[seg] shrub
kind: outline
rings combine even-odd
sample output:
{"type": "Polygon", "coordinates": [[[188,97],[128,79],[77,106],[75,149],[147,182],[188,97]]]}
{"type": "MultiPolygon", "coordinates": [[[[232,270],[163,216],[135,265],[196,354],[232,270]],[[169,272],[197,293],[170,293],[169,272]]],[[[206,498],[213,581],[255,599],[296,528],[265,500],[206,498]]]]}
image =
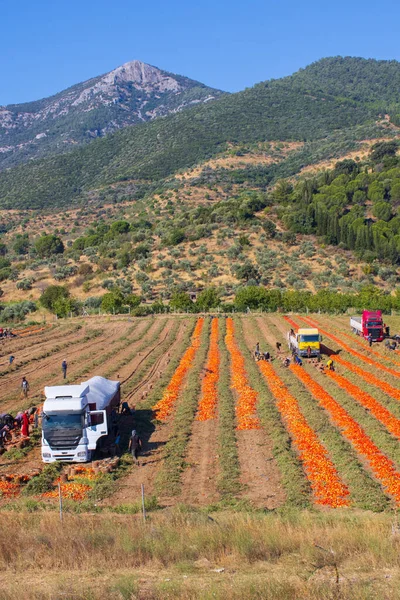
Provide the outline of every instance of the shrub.
{"type": "Polygon", "coordinates": [[[78,269],[78,274],[81,275],[85,276],[89,275],[93,273],[93,266],[88,263],[84,263],[80,265],[78,269]]]}
{"type": "Polygon", "coordinates": [[[196,305],[199,309],[203,311],[207,311],[211,309],[219,306],[221,302],[220,297],[220,292],[215,287],[205,288],[202,292],[200,292],[197,298],[196,305]]]}
{"type": "Polygon", "coordinates": [[[32,289],[32,283],[33,283],[31,279],[26,278],[22,280],[18,282],[17,281],[16,288],[22,290],[27,291],[32,289]]]}
{"type": "Polygon", "coordinates": [[[141,302],[141,298],[138,296],[134,294],[130,294],[125,297],[124,303],[132,308],[135,308],[139,306],[141,302]]]}
{"type": "Polygon", "coordinates": [[[115,311],[119,311],[123,305],[123,297],[122,293],[118,290],[113,290],[115,291],[104,294],[101,301],[101,309],[105,312],[111,313],[115,311]]]}
{"type": "Polygon", "coordinates": [[[0,281],[3,281],[8,279],[11,278],[12,274],[12,272],[11,268],[3,268],[1,269],[0,270],[0,281]]]}
{"type": "Polygon", "coordinates": [[[52,234],[48,235],[45,234],[38,238],[35,242],[34,246],[37,253],[41,258],[49,257],[55,254],[62,254],[64,251],[64,245],[61,239],[57,236],[52,234]]]}
{"type": "Polygon", "coordinates": [[[40,298],[40,302],[42,306],[46,308],[52,312],[54,312],[55,303],[59,300],[65,299],[69,298],[69,291],[65,286],[51,285],[43,292],[40,298]]]}
{"type": "Polygon", "coordinates": [[[174,310],[193,311],[194,306],[192,301],[187,293],[183,292],[176,292],[172,294],[170,302],[170,309],[174,310]]]}

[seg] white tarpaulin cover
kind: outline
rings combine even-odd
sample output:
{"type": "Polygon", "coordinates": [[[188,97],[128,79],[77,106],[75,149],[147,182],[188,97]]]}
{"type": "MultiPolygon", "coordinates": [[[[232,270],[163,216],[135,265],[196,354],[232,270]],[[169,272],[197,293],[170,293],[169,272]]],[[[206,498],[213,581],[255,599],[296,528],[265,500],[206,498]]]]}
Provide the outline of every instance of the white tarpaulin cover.
{"type": "Polygon", "coordinates": [[[108,405],[111,399],[116,393],[120,386],[120,381],[112,381],[100,376],[95,376],[88,380],[82,383],[83,386],[89,386],[89,391],[86,396],[89,404],[96,404],[96,410],[104,410],[108,405]]]}

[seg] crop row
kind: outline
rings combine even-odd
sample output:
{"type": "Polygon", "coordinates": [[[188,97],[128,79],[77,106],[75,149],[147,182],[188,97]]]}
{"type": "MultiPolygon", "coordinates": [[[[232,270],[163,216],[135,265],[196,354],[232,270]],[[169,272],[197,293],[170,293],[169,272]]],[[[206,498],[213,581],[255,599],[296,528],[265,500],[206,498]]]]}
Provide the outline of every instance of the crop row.
{"type": "Polygon", "coordinates": [[[192,337],[190,346],[185,352],[173,376],[162,397],[153,408],[155,415],[158,420],[167,420],[173,409],[185,377],[190,369],[197,351],[200,346],[200,338],[204,323],[204,318],[199,318],[196,324],[192,337]]]}
{"type": "Polygon", "coordinates": [[[317,401],[329,414],[332,420],[342,433],[352,444],[356,449],[367,461],[371,469],[375,476],[381,483],[385,489],[395,500],[398,505],[400,505],[400,474],[396,469],[395,464],[387,457],[382,452],[371,440],[362,428],[333,397],[302,368],[296,365],[291,365],[291,370],[311,393],[317,401]]]}
{"type": "Polygon", "coordinates": [[[330,371],[329,370],[325,373],[334,380],[337,385],[338,385],[357,401],[361,405],[369,411],[379,421],[387,428],[389,432],[399,439],[400,439],[400,420],[394,416],[391,412],[380,404],[377,400],[344,377],[336,372],[330,371]]]}
{"type": "Polygon", "coordinates": [[[236,414],[237,420],[237,430],[260,429],[260,423],[256,414],[257,392],[250,386],[247,375],[244,358],[237,345],[234,335],[234,324],[232,318],[227,318],[226,323],[226,331],[225,342],[230,354],[231,362],[231,382],[232,388],[237,392],[236,414]]]}
{"type": "Polygon", "coordinates": [[[219,376],[220,356],[218,343],[219,337],[219,333],[218,318],[213,318],[211,326],[210,344],[207,362],[205,368],[205,374],[202,382],[201,395],[199,402],[197,418],[200,422],[215,418],[216,414],[218,397],[217,387],[219,376]]]}
{"type": "Polygon", "coordinates": [[[277,406],[296,447],[315,496],[316,503],[333,507],[348,506],[349,490],[341,480],[334,465],[328,455],[326,450],[319,440],[316,434],[308,424],[300,410],[297,400],[290,392],[269,362],[261,361],[259,367],[264,376],[271,391],[277,402],[277,406]]]}

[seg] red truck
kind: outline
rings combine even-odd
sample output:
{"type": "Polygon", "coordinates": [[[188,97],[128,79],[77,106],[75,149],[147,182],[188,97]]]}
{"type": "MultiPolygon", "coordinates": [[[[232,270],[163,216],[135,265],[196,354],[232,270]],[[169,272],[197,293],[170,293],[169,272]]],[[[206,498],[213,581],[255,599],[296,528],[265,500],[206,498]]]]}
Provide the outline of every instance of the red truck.
{"type": "Polygon", "coordinates": [[[361,317],[359,316],[354,316],[350,318],[350,326],[353,332],[364,337],[367,340],[370,334],[373,342],[379,342],[383,341],[385,337],[383,320],[382,319],[382,314],[380,310],[372,311],[364,310],[361,317]]]}

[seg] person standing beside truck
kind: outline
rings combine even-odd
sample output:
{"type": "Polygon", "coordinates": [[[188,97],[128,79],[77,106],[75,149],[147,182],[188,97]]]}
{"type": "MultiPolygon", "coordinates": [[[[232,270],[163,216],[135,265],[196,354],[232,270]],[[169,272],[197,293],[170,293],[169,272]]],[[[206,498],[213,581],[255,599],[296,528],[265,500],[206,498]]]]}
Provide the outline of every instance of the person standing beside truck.
{"type": "Polygon", "coordinates": [[[370,332],[368,335],[367,341],[368,339],[369,347],[373,346],[372,345],[372,336],[370,332]]]}
{"type": "Polygon", "coordinates": [[[142,445],[141,440],[136,431],[137,430],[132,430],[132,432],[129,444],[129,451],[131,451],[132,455],[132,457],[136,463],[137,466],[139,466],[139,457],[142,447],[142,445]]]}

